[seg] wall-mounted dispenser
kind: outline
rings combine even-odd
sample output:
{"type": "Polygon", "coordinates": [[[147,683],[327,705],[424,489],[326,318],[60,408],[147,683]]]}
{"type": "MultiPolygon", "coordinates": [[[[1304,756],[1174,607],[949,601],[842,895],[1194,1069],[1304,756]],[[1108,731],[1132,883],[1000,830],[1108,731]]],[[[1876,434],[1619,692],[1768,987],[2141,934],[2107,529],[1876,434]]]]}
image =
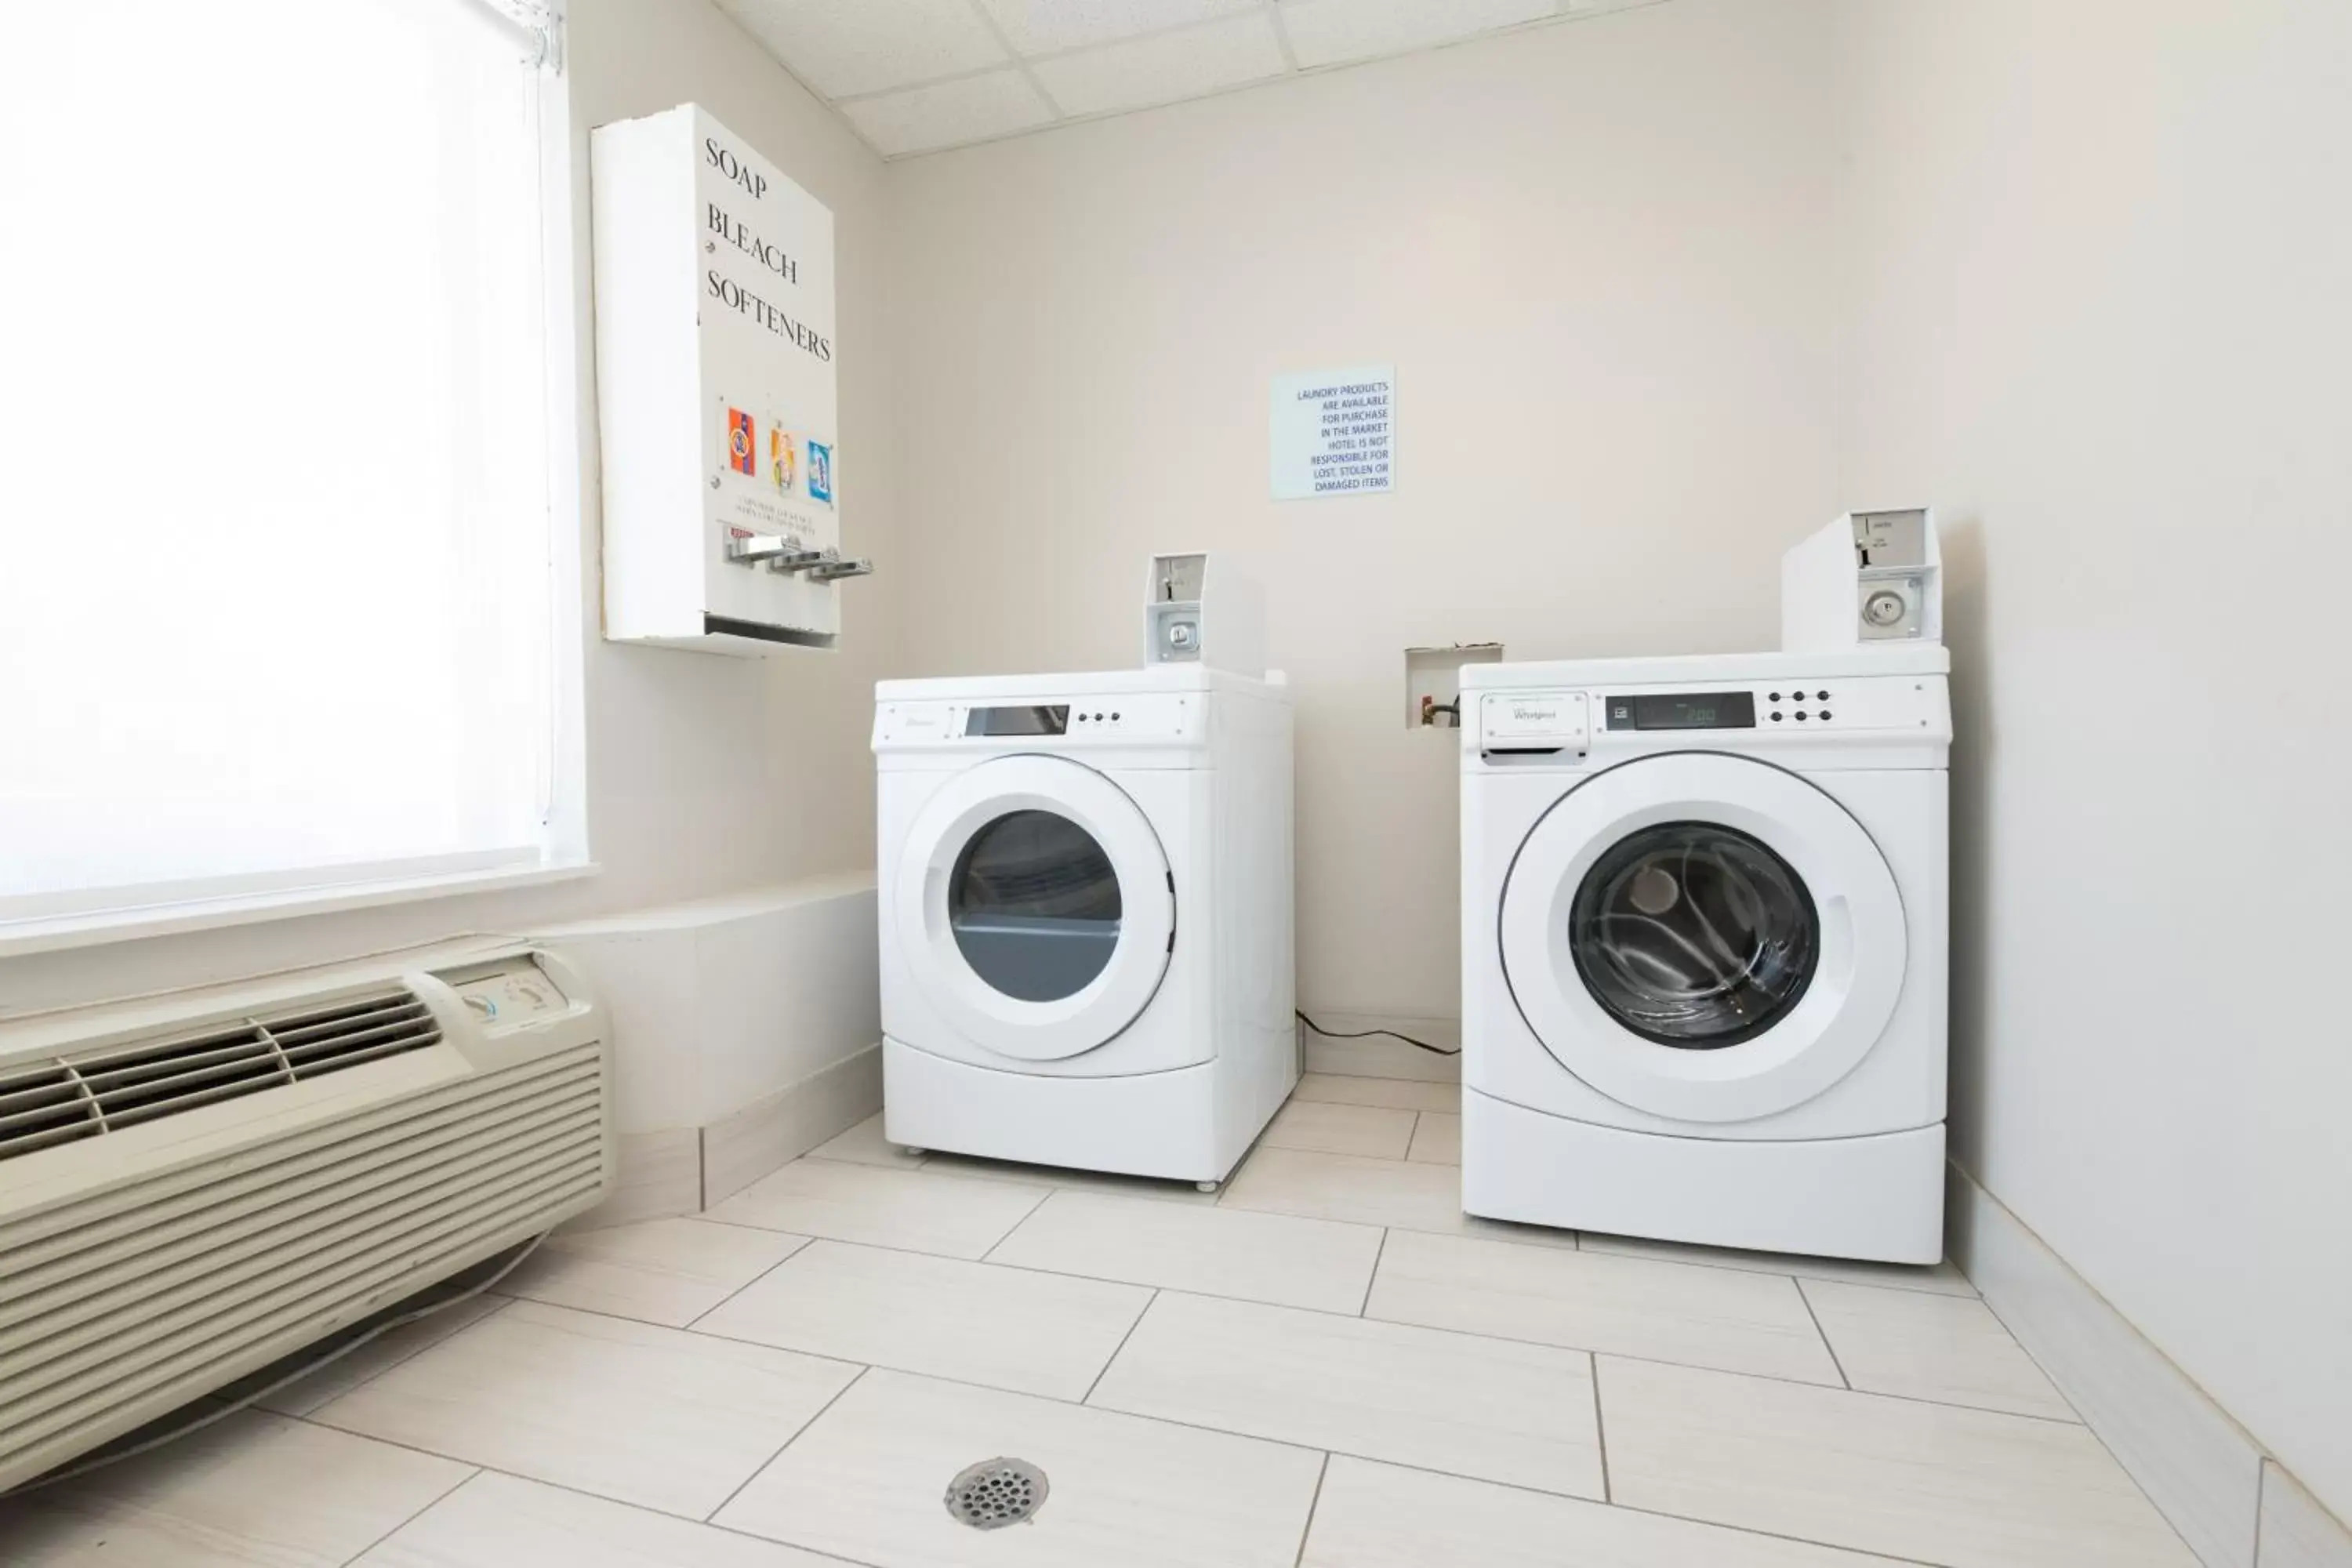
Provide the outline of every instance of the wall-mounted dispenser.
{"type": "Polygon", "coordinates": [[[835,646],[840,629],[838,579],[871,573],[871,562],[842,557],[833,216],[821,203],[691,103],[646,118],[597,127],[591,135],[597,375],[602,454],[604,634],[608,638],[735,654],[835,646]]]}
{"type": "Polygon", "coordinates": [[[1263,593],[1258,584],[1223,557],[1201,552],[1154,555],[1147,580],[1144,661],[1147,666],[1192,662],[1258,679],[1265,676],[1263,593]]]}
{"type": "Polygon", "coordinates": [[[1940,643],[1942,632],[1941,562],[1934,513],[1929,508],[1847,513],[1785,552],[1782,570],[1782,647],[1787,651],[1825,650],[1881,643],[1940,643]]]}

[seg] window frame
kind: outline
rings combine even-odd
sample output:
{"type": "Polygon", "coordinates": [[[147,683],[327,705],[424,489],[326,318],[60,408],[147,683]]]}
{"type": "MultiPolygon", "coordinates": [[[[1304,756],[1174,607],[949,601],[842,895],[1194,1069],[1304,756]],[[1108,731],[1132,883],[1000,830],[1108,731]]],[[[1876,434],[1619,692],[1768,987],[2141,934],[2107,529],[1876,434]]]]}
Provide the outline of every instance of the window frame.
{"type": "Polygon", "coordinates": [[[586,239],[576,220],[583,147],[576,147],[563,42],[567,0],[525,0],[512,7],[491,0],[446,0],[516,41],[519,69],[537,69],[544,366],[542,392],[547,435],[546,507],[550,736],[547,813],[535,855],[496,849],[417,859],[327,865],[263,873],[95,889],[82,904],[0,921],[0,958],[577,879],[598,874],[588,838],[585,751],[586,571],[581,348],[588,326],[580,320],[586,239]]]}

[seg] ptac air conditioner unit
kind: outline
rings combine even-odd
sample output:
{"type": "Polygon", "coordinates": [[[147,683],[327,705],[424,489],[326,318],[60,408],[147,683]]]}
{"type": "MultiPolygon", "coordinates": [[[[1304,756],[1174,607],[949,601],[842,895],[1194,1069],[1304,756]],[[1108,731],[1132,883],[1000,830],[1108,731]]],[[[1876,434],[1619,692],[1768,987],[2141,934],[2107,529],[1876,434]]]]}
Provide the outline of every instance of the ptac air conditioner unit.
{"type": "Polygon", "coordinates": [[[551,1227],[596,1203],[614,1179],[606,1016],[576,972],[553,953],[520,946],[478,944],[0,1024],[0,1492],[551,1227]]]}

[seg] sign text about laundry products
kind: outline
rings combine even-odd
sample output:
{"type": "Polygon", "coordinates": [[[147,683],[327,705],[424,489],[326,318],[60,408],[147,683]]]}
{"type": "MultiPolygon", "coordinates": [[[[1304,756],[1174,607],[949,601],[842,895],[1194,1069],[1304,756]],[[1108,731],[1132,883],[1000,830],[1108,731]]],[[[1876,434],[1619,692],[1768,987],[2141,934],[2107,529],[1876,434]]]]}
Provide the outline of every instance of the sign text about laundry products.
{"type": "Polygon", "coordinates": [[[1270,410],[1271,495],[1277,500],[1316,499],[1391,491],[1394,487],[1394,367],[1378,365],[1285,374],[1273,378],[1270,410]]]}

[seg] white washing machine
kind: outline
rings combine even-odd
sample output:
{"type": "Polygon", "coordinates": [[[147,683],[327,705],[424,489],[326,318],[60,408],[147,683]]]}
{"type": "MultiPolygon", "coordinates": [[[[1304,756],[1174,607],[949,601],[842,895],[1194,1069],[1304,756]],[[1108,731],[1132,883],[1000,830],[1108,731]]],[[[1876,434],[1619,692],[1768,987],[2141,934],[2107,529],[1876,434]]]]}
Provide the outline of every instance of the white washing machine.
{"type": "Polygon", "coordinates": [[[887,1139],[897,1144],[1030,1163],[1214,1184],[1225,1178],[1295,1085],[1291,700],[1278,675],[1260,681],[1187,663],[1118,673],[880,682],[877,691],[878,889],[887,1139]]]}
{"type": "Polygon", "coordinates": [[[1463,673],[1464,1206],[1474,1215],[1550,1226],[1738,1247],[1925,1264],[1940,1259],[1947,1070],[1948,659],[1941,646],[1848,651],[1466,667],[1463,673]]]}

